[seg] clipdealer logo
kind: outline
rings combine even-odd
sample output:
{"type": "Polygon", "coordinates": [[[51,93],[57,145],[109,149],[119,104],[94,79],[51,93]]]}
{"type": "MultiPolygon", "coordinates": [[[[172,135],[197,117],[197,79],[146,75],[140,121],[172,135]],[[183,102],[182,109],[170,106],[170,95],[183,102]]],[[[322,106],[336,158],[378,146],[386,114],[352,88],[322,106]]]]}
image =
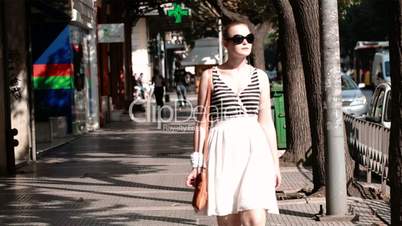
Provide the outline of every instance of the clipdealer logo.
{"type": "Polygon", "coordinates": [[[197,120],[197,113],[200,109],[199,110],[199,106],[195,106],[191,104],[191,102],[186,101],[186,105],[188,110],[182,111],[179,105],[180,101],[175,101],[174,105],[165,105],[161,107],[157,107],[156,105],[150,105],[148,102],[148,107],[146,107],[145,118],[143,114],[135,114],[135,106],[144,104],[143,100],[135,100],[130,103],[129,110],[129,116],[131,120],[137,123],[156,123],[157,129],[167,133],[186,133],[193,132],[195,128],[194,124],[197,120]]]}
{"type": "MultiPolygon", "coordinates": [[[[131,120],[137,123],[157,123],[157,128],[166,132],[170,133],[193,132],[196,124],[200,122],[202,114],[206,111],[206,116],[210,121],[219,120],[231,117],[233,110],[240,110],[240,107],[225,107],[223,102],[215,104],[207,109],[202,105],[193,105],[190,101],[186,101],[187,108],[184,112],[179,105],[180,101],[175,101],[174,105],[165,105],[161,107],[158,107],[137,99],[137,100],[132,101],[129,107],[129,116],[131,120]],[[134,107],[137,105],[143,105],[147,105],[145,113],[145,118],[143,114],[137,115],[135,113],[134,107]]],[[[262,108],[258,107],[259,112],[262,108]]]]}

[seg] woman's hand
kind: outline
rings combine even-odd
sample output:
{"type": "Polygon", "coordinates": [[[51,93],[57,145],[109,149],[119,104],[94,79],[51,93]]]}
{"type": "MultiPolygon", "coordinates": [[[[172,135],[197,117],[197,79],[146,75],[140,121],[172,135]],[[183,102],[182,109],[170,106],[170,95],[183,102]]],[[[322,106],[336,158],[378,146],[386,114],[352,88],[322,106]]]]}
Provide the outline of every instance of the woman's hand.
{"type": "Polygon", "coordinates": [[[282,181],[281,173],[280,172],[276,174],[276,183],[275,187],[277,190],[280,186],[282,181]]]}
{"type": "Polygon", "coordinates": [[[193,169],[189,174],[186,179],[186,186],[194,188],[195,186],[195,180],[197,176],[200,172],[199,168],[193,168],[193,169]]]}

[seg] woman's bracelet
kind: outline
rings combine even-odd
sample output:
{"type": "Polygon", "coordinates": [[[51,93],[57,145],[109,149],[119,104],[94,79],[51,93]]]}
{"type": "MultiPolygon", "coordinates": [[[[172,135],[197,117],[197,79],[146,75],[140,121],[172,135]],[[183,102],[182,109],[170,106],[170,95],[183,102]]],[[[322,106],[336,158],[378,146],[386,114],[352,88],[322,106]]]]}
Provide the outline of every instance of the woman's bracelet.
{"type": "Polygon", "coordinates": [[[191,163],[193,168],[202,167],[203,165],[203,154],[200,152],[193,152],[191,155],[191,163]]]}

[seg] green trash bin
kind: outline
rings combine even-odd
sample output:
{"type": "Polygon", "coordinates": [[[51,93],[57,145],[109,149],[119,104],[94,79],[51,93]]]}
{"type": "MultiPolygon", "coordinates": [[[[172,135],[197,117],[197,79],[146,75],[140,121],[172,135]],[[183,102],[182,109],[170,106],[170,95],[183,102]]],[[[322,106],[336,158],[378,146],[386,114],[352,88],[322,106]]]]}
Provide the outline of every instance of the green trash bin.
{"type": "Polygon", "coordinates": [[[272,115],[274,123],[276,129],[277,141],[277,148],[280,149],[286,149],[287,145],[286,144],[286,125],[285,110],[284,101],[283,86],[282,84],[273,82],[271,85],[271,90],[272,108],[271,106],[272,111],[272,115]]]}

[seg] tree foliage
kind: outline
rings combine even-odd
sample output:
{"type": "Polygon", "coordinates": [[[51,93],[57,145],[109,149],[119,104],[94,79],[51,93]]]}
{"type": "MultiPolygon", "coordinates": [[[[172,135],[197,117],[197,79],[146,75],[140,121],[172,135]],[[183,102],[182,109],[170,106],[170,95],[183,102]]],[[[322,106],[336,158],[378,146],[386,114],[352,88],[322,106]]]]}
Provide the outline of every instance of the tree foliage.
{"type": "Polygon", "coordinates": [[[274,10],[272,3],[272,1],[256,0],[251,0],[247,1],[225,1],[225,7],[226,5],[233,11],[243,15],[246,15],[250,21],[254,24],[258,24],[262,23],[267,20],[273,20],[275,15],[274,10]]]}
{"type": "Polygon", "coordinates": [[[189,1],[186,5],[192,9],[192,20],[193,24],[192,28],[191,35],[195,39],[207,36],[217,36],[218,32],[217,19],[221,17],[224,23],[232,20],[234,15],[250,22],[254,25],[260,24],[267,20],[274,21],[275,15],[271,1],[255,0],[246,1],[236,0],[227,0],[223,1],[209,0],[196,0],[194,1],[189,1]],[[230,12],[230,15],[226,14],[230,12]]]}
{"type": "Polygon", "coordinates": [[[340,33],[342,54],[347,54],[351,52],[356,44],[357,41],[380,41],[389,39],[388,32],[390,29],[390,16],[386,3],[385,5],[383,0],[351,0],[340,4],[340,33]]]}

